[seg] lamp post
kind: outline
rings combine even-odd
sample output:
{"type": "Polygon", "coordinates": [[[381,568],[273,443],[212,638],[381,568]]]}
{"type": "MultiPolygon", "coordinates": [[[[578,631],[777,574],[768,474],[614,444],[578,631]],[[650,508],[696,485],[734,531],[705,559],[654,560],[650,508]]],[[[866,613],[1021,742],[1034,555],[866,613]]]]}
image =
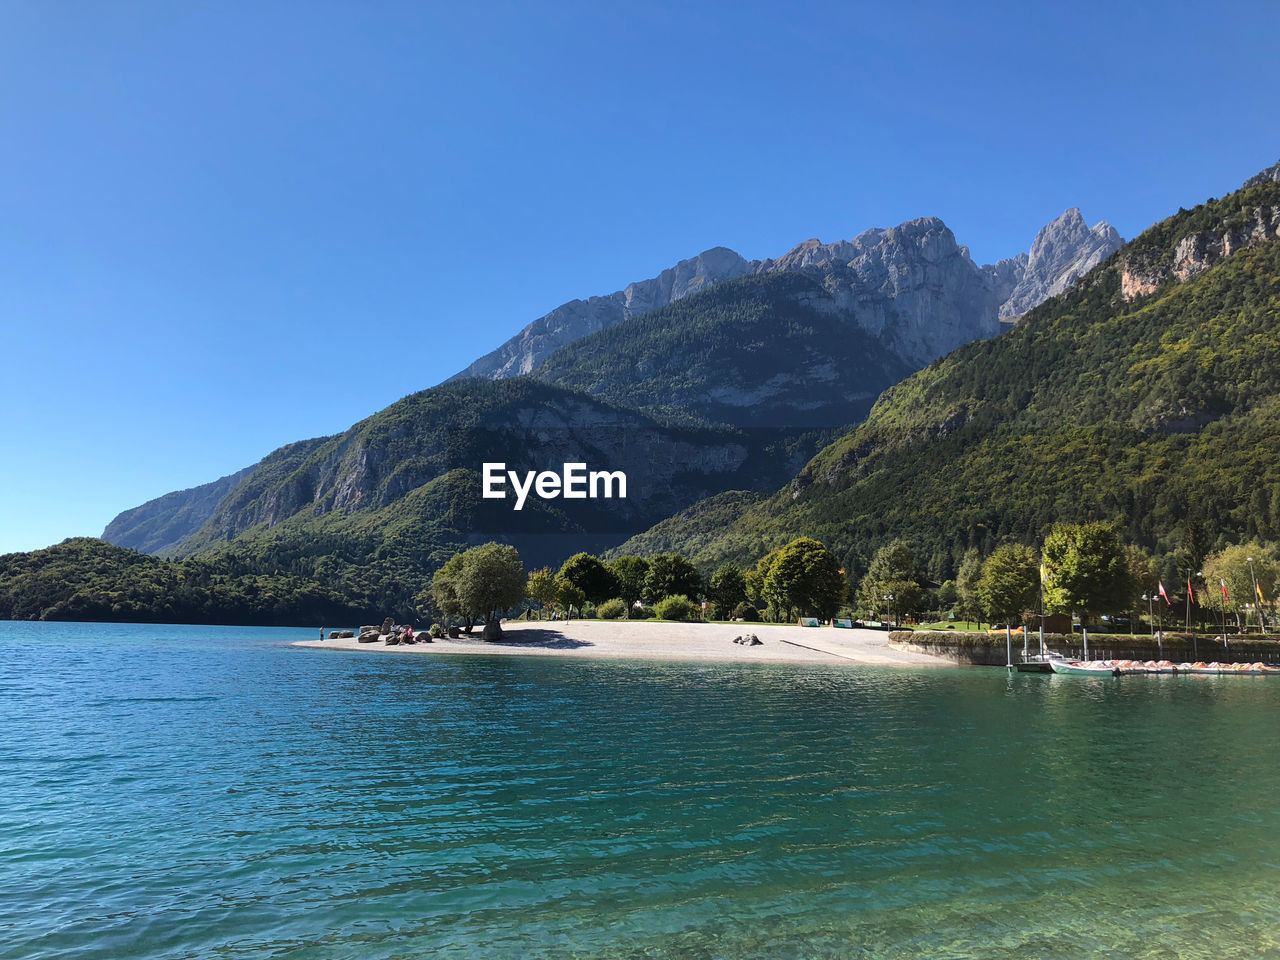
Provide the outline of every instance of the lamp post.
{"type": "MultiPolygon", "coordinates": [[[[1157,636],[1153,608],[1153,604],[1157,596],[1156,594],[1144,594],[1142,599],[1148,602],[1149,616],[1149,631],[1152,636],[1157,636]]],[[[1162,630],[1158,638],[1158,657],[1163,660],[1162,639],[1162,630]]]]}
{"type": "Polygon", "coordinates": [[[893,602],[895,598],[893,593],[887,593],[883,598],[889,605],[888,609],[890,617],[890,624],[896,626],[894,619],[893,602]]]}

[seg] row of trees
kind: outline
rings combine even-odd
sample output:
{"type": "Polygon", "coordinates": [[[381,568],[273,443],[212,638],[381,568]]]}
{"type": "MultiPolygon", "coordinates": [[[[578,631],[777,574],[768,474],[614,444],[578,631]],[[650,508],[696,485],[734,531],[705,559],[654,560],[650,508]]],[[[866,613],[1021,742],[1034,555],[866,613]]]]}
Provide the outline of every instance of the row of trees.
{"type": "Polygon", "coordinates": [[[652,557],[624,556],[608,561],[584,552],[569,558],[557,572],[545,567],[527,575],[515,547],[491,543],[456,554],[437,571],[429,587],[417,596],[417,605],[460,620],[468,632],[478,621],[495,622],[502,612],[519,608],[529,601],[542,611],[581,612],[588,604],[599,607],[606,604],[630,617],[639,602],[656,607],[661,617],[664,608],[683,617],[692,615],[700,601],[707,601],[714,615],[724,619],[732,615],[759,620],[758,605],[775,617],[788,620],[797,613],[830,618],[848,601],[848,586],[834,556],[816,540],[801,538],[768,554],[748,571],[726,562],[705,578],[687,558],[673,553],[652,557]]]}
{"type": "MultiPolygon", "coordinates": [[[[515,547],[491,543],[455,555],[436,574],[429,589],[418,596],[419,605],[459,619],[468,631],[480,619],[494,623],[502,612],[522,608],[528,601],[542,611],[561,610],[571,614],[607,604],[612,614],[631,616],[638,601],[653,607],[671,599],[668,609],[692,616],[699,601],[709,601],[713,617],[788,620],[798,615],[832,618],[851,600],[848,582],[831,551],[813,538],[800,538],[767,554],[748,570],[726,562],[705,578],[686,557],[671,553],[648,558],[625,556],[608,561],[587,553],[575,554],[556,571],[544,567],[527,576],[515,547]]],[[[1115,526],[1099,523],[1056,525],[1047,536],[1040,551],[1021,544],[1003,544],[983,559],[975,549],[965,555],[956,579],[931,588],[907,542],[897,539],[878,549],[856,591],[857,607],[873,615],[918,613],[927,607],[947,610],[964,620],[1017,621],[1029,612],[1070,613],[1088,622],[1109,614],[1141,613],[1150,606],[1185,608],[1187,579],[1166,583],[1159,572],[1163,566],[1137,548],[1125,545],[1115,526]]],[[[1275,548],[1250,542],[1207,555],[1191,574],[1196,609],[1234,617],[1239,625],[1262,609],[1258,594],[1275,602],[1280,577],[1275,548]]]]}
{"type": "MultiPolygon", "coordinates": [[[[1001,545],[984,558],[973,548],[966,553],[955,580],[945,582],[933,592],[932,605],[967,620],[1015,621],[1030,612],[1074,614],[1086,622],[1108,615],[1145,614],[1148,610],[1163,609],[1172,620],[1186,614],[1189,605],[1194,616],[1235,617],[1238,627],[1263,608],[1257,594],[1274,606],[1280,576],[1275,547],[1256,542],[1230,546],[1216,553],[1162,560],[1124,543],[1119,531],[1110,523],[1056,524],[1046,537],[1040,552],[1021,544],[1001,545]]],[[[897,612],[916,612],[930,603],[926,585],[909,545],[899,539],[878,550],[859,591],[859,600],[867,610],[888,610],[890,595],[897,612]]]]}

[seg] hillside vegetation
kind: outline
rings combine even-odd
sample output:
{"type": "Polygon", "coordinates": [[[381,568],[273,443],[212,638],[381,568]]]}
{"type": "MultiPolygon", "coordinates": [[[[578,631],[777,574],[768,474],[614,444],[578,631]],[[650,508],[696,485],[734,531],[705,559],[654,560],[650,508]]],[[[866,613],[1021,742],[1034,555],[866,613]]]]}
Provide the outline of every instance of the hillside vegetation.
{"type": "Polygon", "coordinates": [[[847,427],[862,420],[881,391],[911,372],[908,364],[840,312],[820,281],[801,273],[783,273],[733,280],[559,348],[534,372],[533,377],[654,414],[709,423],[776,428],[792,433],[808,428],[847,427]]]}
{"type": "Polygon", "coordinates": [[[1035,543],[1054,521],[1115,520],[1131,542],[1162,552],[1174,552],[1192,523],[1202,523],[1222,541],[1280,536],[1280,477],[1273,468],[1280,441],[1280,244],[1275,240],[1280,184],[1266,183],[1179,214],[1159,224],[1078,282],[1070,292],[1031,311],[1006,336],[965,346],[885,392],[864,423],[821,451],[784,490],[701,538],[698,559],[748,562],[800,533],[833,545],[849,570],[862,569],[877,544],[892,536],[905,536],[936,578],[951,576],[969,546],[986,552],[1002,541],[1035,543]],[[1152,292],[1126,299],[1124,281],[1137,274],[1152,292]],[[1201,251],[1201,260],[1187,263],[1187,251],[1201,251]]]}

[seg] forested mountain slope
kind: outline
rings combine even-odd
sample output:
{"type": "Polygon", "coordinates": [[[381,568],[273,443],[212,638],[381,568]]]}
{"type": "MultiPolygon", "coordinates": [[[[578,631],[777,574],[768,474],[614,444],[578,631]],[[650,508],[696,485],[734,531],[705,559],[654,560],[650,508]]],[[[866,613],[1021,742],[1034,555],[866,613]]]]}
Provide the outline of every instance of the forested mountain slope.
{"type": "Polygon", "coordinates": [[[226,494],[209,520],[172,552],[176,557],[213,556],[233,571],[275,573],[311,578],[319,585],[384,599],[401,610],[444,560],[459,548],[493,539],[514,543],[529,564],[556,562],[581,549],[601,550],[703,498],[727,488],[749,486],[762,475],[755,465],[761,455],[748,433],[726,428],[670,426],[631,410],[554,386],[520,378],[500,381],[473,380],[447,384],[411,395],[339,435],[289,445],[267,457],[226,494]],[[509,484],[507,500],[482,498],[481,468],[485,462],[501,462],[524,477],[526,471],[559,470],[564,462],[582,462],[591,470],[623,471],[627,479],[626,498],[565,500],[531,498],[516,512],[509,484]]]}
{"type": "Polygon", "coordinates": [[[1274,470],[1280,431],[1280,183],[1267,179],[1159,223],[1079,281],[1070,292],[1033,310],[1002,338],[971,343],[885,392],[865,423],[820,452],[786,488],[717,530],[699,530],[702,561],[731,557],[746,563],[795,535],[808,534],[834,546],[852,571],[887,537],[907,536],[935,576],[950,575],[964,549],[1011,539],[1034,544],[1054,521],[1115,519],[1133,542],[1173,552],[1190,518],[1199,518],[1220,537],[1280,536],[1280,475],[1274,470]]]}
{"type": "Polygon", "coordinates": [[[734,280],[566,346],[552,354],[534,374],[537,379],[585,392],[617,404],[706,422],[796,430],[850,425],[864,418],[878,394],[911,372],[909,365],[842,312],[820,281],[797,272],[734,280]]]}

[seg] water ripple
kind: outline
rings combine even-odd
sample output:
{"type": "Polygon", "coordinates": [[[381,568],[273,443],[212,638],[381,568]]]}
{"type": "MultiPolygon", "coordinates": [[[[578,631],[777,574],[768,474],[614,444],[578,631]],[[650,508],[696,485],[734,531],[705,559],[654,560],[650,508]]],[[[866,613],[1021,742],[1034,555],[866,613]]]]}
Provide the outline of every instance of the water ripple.
{"type": "Polygon", "coordinates": [[[1280,957],[1280,764],[1272,749],[1280,686],[1236,678],[1099,681],[956,669],[915,673],[837,668],[603,663],[542,658],[396,658],[320,655],[284,644],[311,631],[0,624],[0,957],[410,958],[665,957],[1280,957]]]}

